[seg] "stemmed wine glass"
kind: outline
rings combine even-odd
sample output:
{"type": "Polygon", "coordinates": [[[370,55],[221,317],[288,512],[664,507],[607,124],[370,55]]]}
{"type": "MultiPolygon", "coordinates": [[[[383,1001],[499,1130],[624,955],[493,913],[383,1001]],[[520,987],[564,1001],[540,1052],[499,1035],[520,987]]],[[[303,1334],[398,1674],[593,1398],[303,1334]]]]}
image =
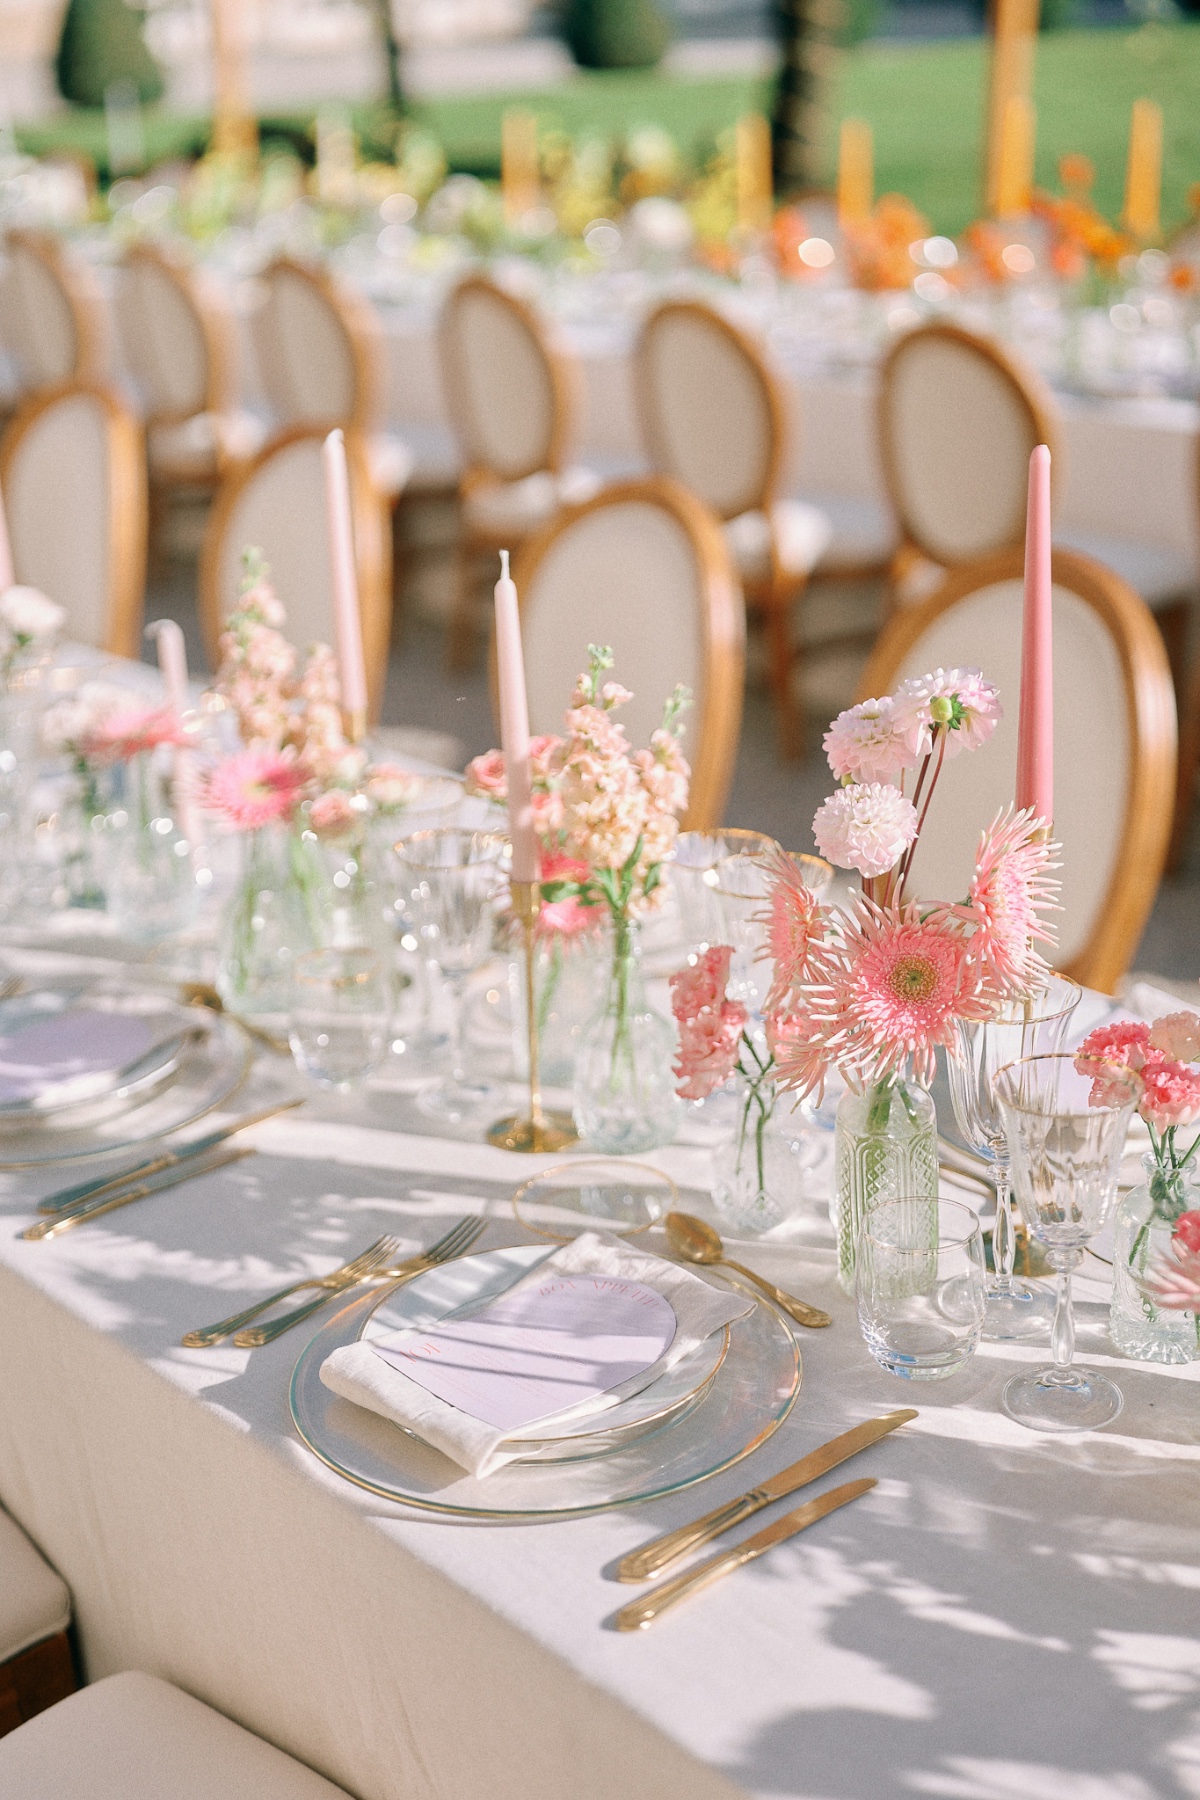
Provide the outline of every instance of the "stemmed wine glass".
{"type": "Polygon", "coordinates": [[[500,1104],[501,1086],[486,1078],[467,1074],[464,1067],[462,1016],[465,979],[484,962],[491,948],[495,901],[505,881],[508,841],[502,834],[451,828],[418,831],[397,843],[396,852],[404,880],[408,910],[416,924],[423,950],[438,966],[452,992],[451,1069],[448,1075],[420,1093],[416,1102],[423,1112],[447,1122],[457,1123],[500,1104]]]}
{"type": "Polygon", "coordinates": [[[684,945],[689,949],[702,949],[723,941],[724,922],[717,890],[719,881],[718,868],[723,860],[735,856],[753,857],[773,848],[776,841],[764,833],[737,828],[682,832],[676,840],[668,871],[668,879],[675,896],[684,945]]]}
{"type": "Polygon", "coordinates": [[[988,1285],[984,1338],[989,1341],[1018,1341],[1046,1335],[1053,1312],[1053,1299],[1045,1287],[1034,1288],[1014,1276],[1015,1240],[1012,1215],[1010,1160],[995,1091],[995,1075],[1001,1067],[1041,1054],[1060,1052],[1067,1026],[1081,995],[1080,986],[1068,977],[1051,975],[1039,992],[1007,1003],[994,1017],[979,1021],[957,1021],[955,1041],[946,1062],[956,1123],[969,1146],[992,1165],[997,1196],[993,1242],[994,1274],[988,1285]]]}
{"type": "Polygon", "coordinates": [[[1051,1337],[1053,1366],[1013,1376],[1003,1391],[1003,1407],[1010,1417],[1031,1428],[1051,1432],[1089,1430],[1108,1424],[1122,1411],[1122,1391],[1103,1374],[1074,1365],[1075,1334],[1070,1275],[1082,1259],[1084,1246],[1105,1224],[1116,1200],[1119,1169],[1129,1123],[1142,1091],[1141,1077],[1125,1066],[1090,1057],[1053,1054],[1024,1059],[996,1072],[994,1088],[1008,1143],[1015,1188],[1027,1226],[1045,1247],[1047,1258],[1058,1274],[1057,1302],[1051,1337]]]}

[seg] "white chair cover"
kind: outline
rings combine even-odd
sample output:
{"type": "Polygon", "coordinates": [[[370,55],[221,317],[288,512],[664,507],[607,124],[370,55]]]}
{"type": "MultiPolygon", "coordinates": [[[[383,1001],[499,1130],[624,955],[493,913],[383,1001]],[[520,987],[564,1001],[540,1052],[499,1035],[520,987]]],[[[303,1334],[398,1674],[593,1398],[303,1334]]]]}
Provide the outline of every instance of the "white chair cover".
{"type": "Polygon", "coordinates": [[[517,481],[549,466],[556,425],[556,387],[542,342],[518,309],[501,293],[473,280],[450,296],[443,317],[441,343],[444,376],[453,422],[461,441],[466,466],[489,472],[503,481],[517,481]]]}
{"type": "Polygon", "coordinates": [[[22,390],[53,386],[72,379],[78,371],[81,348],[70,298],[50,262],[18,238],[10,238],[5,245],[5,258],[0,285],[0,338],[17,363],[22,390]]]}
{"type": "Polygon", "coordinates": [[[32,1646],[67,1629],[71,1619],[71,1599],[67,1587],[8,1513],[0,1509],[0,1664],[32,1646]]]}
{"type": "Polygon", "coordinates": [[[1029,454],[1038,440],[1034,417],[1018,386],[982,348],[934,329],[915,331],[894,349],[881,401],[886,463],[894,506],[920,549],[938,564],[964,563],[1019,541],[1023,537],[1029,454]]]}
{"type": "Polygon", "coordinates": [[[771,473],[775,428],[768,391],[759,368],[716,316],[707,316],[704,308],[689,304],[686,309],[667,308],[649,320],[640,349],[638,372],[652,458],[657,466],[695,492],[722,518],[730,519],[760,505],[771,473]]]}
{"type": "Polygon", "coordinates": [[[589,509],[559,532],[522,594],[522,630],[532,731],[538,734],[561,732],[563,711],[579,673],[586,668],[589,643],[610,644],[615,656],[614,677],[634,692],[634,700],[618,714],[633,745],[643,746],[661,722],[663,703],[677,680],[692,688],[695,703],[688,721],[692,743],[705,703],[705,606],[702,573],[691,538],[679,520],[662,506],[638,498],[589,509]]]}
{"type": "Polygon", "coordinates": [[[42,410],[22,433],[3,476],[3,493],[17,582],[39,588],[67,610],[66,637],[101,648],[110,648],[114,507],[110,420],[101,400],[93,392],[69,392],[42,410]]]}
{"type": "Polygon", "coordinates": [[[345,323],[318,285],[299,271],[285,264],[268,268],[263,275],[267,298],[255,319],[255,337],[262,377],[269,404],[279,424],[351,422],[356,416],[357,368],[345,323]]]}
{"type": "Polygon", "coordinates": [[[116,293],[116,312],[126,364],[141,394],[147,416],[153,419],[183,421],[209,409],[211,376],[209,350],[201,318],[184,288],[153,260],[134,257],[120,269],[116,293]]]}
{"type": "MultiPolygon", "coordinates": [[[[1055,700],[1055,835],[1063,843],[1062,912],[1055,916],[1059,944],[1052,960],[1065,967],[1090,939],[1121,851],[1131,770],[1132,726],[1119,648],[1100,614],[1070,589],[1058,584],[1053,588],[1055,700]]],[[[941,667],[978,666],[999,686],[1005,715],[987,746],[946,761],[915,861],[911,892],[923,899],[957,900],[966,896],[980,832],[1013,796],[1015,788],[1023,594],[1022,581],[1013,578],[981,588],[944,610],[906,656],[892,683],[941,667]]]]}

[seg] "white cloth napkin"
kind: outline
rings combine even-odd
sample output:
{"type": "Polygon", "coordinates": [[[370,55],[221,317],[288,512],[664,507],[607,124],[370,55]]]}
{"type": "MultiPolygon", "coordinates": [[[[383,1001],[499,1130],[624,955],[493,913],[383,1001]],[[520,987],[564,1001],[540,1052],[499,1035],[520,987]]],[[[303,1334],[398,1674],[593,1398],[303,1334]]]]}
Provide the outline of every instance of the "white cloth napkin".
{"type": "MultiPolygon", "coordinates": [[[[558,1276],[593,1276],[643,1284],[666,1298],[675,1315],[676,1329],[664,1354],[633,1377],[578,1405],[559,1410],[507,1432],[452,1405],[419,1384],[363,1340],[334,1351],[321,1366],[320,1379],[333,1392],[411,1430],[476,1477],[488,1476],[523,1453],[515,1441],[535,1435],[551,1419],[558,1422],[602,1413],[647,1386],[698,1348],[708,1337],[752,1309],[754,1302],[736,1293],[715,1288],[689,1270],[605,1236],[588,1231],[553,1253],[506,1291],[506,1300],[558,1276]]],[[[426,1335],[424,1331],[390,1334],[390,1345],[426,1335]]]]}

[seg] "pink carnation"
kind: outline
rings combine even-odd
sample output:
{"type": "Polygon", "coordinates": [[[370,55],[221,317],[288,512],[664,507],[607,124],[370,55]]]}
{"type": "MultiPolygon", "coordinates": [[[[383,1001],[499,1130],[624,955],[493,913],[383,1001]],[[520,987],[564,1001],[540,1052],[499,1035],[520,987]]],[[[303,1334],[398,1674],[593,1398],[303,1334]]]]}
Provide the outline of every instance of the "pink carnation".
{"type": "Polygon", "coordinates": [[[249,751],[228,758],[214,769],[208,779],[205,796],[207,804],[240,829],[254,830],[275,822],[286,822],[290,819],[301,797],[305,784],[305,775],[293,760],[271,752],[249,751]]]}
{"type": "Polygon", "coordinates": [[[371,767],[367,776],[365,791],[370,801],[382,811],[390,811],[405,805],[418,785],[420,778],[394,764],[382,763],[371,767]]]}
{"type": "Polygon", "coordinates": [[[671,977],[672,1007],[679,1029],[679,1056],[674,1066],[681,1098],[702,1101],[722,1085],[737,1065],[741,1036],[749,1018],[745,1007],[725,998],[732,952],[730,945],[711,946],[694,965],[678,971],[671,977]]]}
{"type": "MultiPolygon", "coordinates": [[[[577,894],[569,894],[554,900],[543,899],[536,924],[539,933],[549,936],[572,937],[596,930],[600,923],[600,910],[595,906],[586,905],[577,894]]],[[[587,882],[590,874],[586,864],[559,853],[543,853],[540,859],[539,879],[542,884],[557,883],[583,884],[587,882]]]]}
{"type": "Polygon", "coordinates": [[[1193,1012],[1181,1011],[1156,1020],[1150,1029],[1149,1040],[1150,1046],[1171,1061],[1185,1063],[1200,1061],[1200,1016],[1193,1012]]]}
{"type": "Polygon", "coordinates": [[[353,796],[343,790],[335,789],[318,796],[312,801],[308,814],[312,829],[320,835],[332,837],[345,833],[357,822],[360,814],[354,803],[353,796]]]}
{"type": "Polygon", "coordinates": [[[839,714],[825,734],[823,745],[833,774],[838,781],[848,779],[856,783],[889,782],[903,769],[914,766],[917,760],[897,727],[894,702],[885,696],[881,699],[869,699],[839,714]]]}
{"type": "Polygon", "coordinates": [[[472,759],[467,765],[465,772],[465,786],[468,793],[503,803],[507,796],[507,785],[504,753],[500,750],[494,749],[472,759]]]}
{"type": "Polygon", "coordinates": [[[1144,1066],[1141,1072],[1144,1090],[1139,1109],[1142,1117],[1160,1134],[1175,1126],[1192,1124],[1200,1119],[1200,1071],[1178,1062],[1157,1061],[1144,1066]]]}
{"type": "Polygon", "coordinates": [[[1192,1210],[1182,1214],[1176,1222],[1173,1234],[1173,1240],[1188,1252],[1200,1253],[1200,1211],[1192,1210]]]}
{"type": "Polygon", "coordinates": [[[1162,1054],[1151,1045],[1151,1027],[1144,1022],[1129,1020],[1117,1020],[1097,1027],[1085,1038],[1079,1048],[1077,1060],[1096,1060],[1117,1064],[1139,1071],[1147,1064],[1162,1060],[1162,1054]]]}

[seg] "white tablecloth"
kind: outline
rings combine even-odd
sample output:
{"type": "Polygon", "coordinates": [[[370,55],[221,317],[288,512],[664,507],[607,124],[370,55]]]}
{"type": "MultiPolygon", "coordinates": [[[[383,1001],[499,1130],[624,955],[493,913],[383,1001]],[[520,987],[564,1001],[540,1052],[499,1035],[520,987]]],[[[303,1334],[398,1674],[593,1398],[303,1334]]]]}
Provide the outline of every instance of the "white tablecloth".
{"type": "MultiPolygon", "coordinates": [[[[831,1330],[803,1334],[804,1386],[787,1425],[739,1467],[669,1500],[580,1520],[501,1528],[412,1515],[344,1484],[299,1444],[287,1417],[287,1383],[305,1332],[258,1351],[180,1349],[182,1332],[234,1310],[304,1268],[330,1267],[386,1229],[425,1243],[467,1209],[488,1214],[487,1245],[519,1240],[508,1197],[531,1160],[430,1136],[402,1084],[354,1100],[320,1101],[256,1130],[257,1157],[44,1244],[16,1241],[38,1194],[64,1179],[4,1176],[0,1201],[0,1496],[70,1583],[88,1676],[134,1666],[168,1677],[368,1800],[699,1800],[739,1794],[817,1800],[905,1800],[922,1793],[976,1800],[1171,1800],[1200,1792],[1199,1363],[1176,1371],[1121,1365],[1126,1411],[1111,1429],[1071,1443],[1032,1436],[999,1413],[999,1388],[1015,1366],[1045,1353],[986,1346],[960,1378],[915,1390],[883,1375],[866,1353],[815,1223],[812,1247],[752,1247],[750,1260],[835,1314],[831,1330]],[[739,1492],[860,1419],[911,1402],[920,1419],[844,1472],[881,1477],[874,1493],[634,1638],[604,1623],[633,1592],[604,1575],[619,1554],[739,1492]]],[[[1099,1264],[1078,1284],[1083,1350],[1111,1366],[1099,1264]]],[[[707,1153],[682,1144],[660,1154],[700,1211],[707,1153]]],[[[267,1057],[238,1111],[296,1078],[267,1057]]]]}

